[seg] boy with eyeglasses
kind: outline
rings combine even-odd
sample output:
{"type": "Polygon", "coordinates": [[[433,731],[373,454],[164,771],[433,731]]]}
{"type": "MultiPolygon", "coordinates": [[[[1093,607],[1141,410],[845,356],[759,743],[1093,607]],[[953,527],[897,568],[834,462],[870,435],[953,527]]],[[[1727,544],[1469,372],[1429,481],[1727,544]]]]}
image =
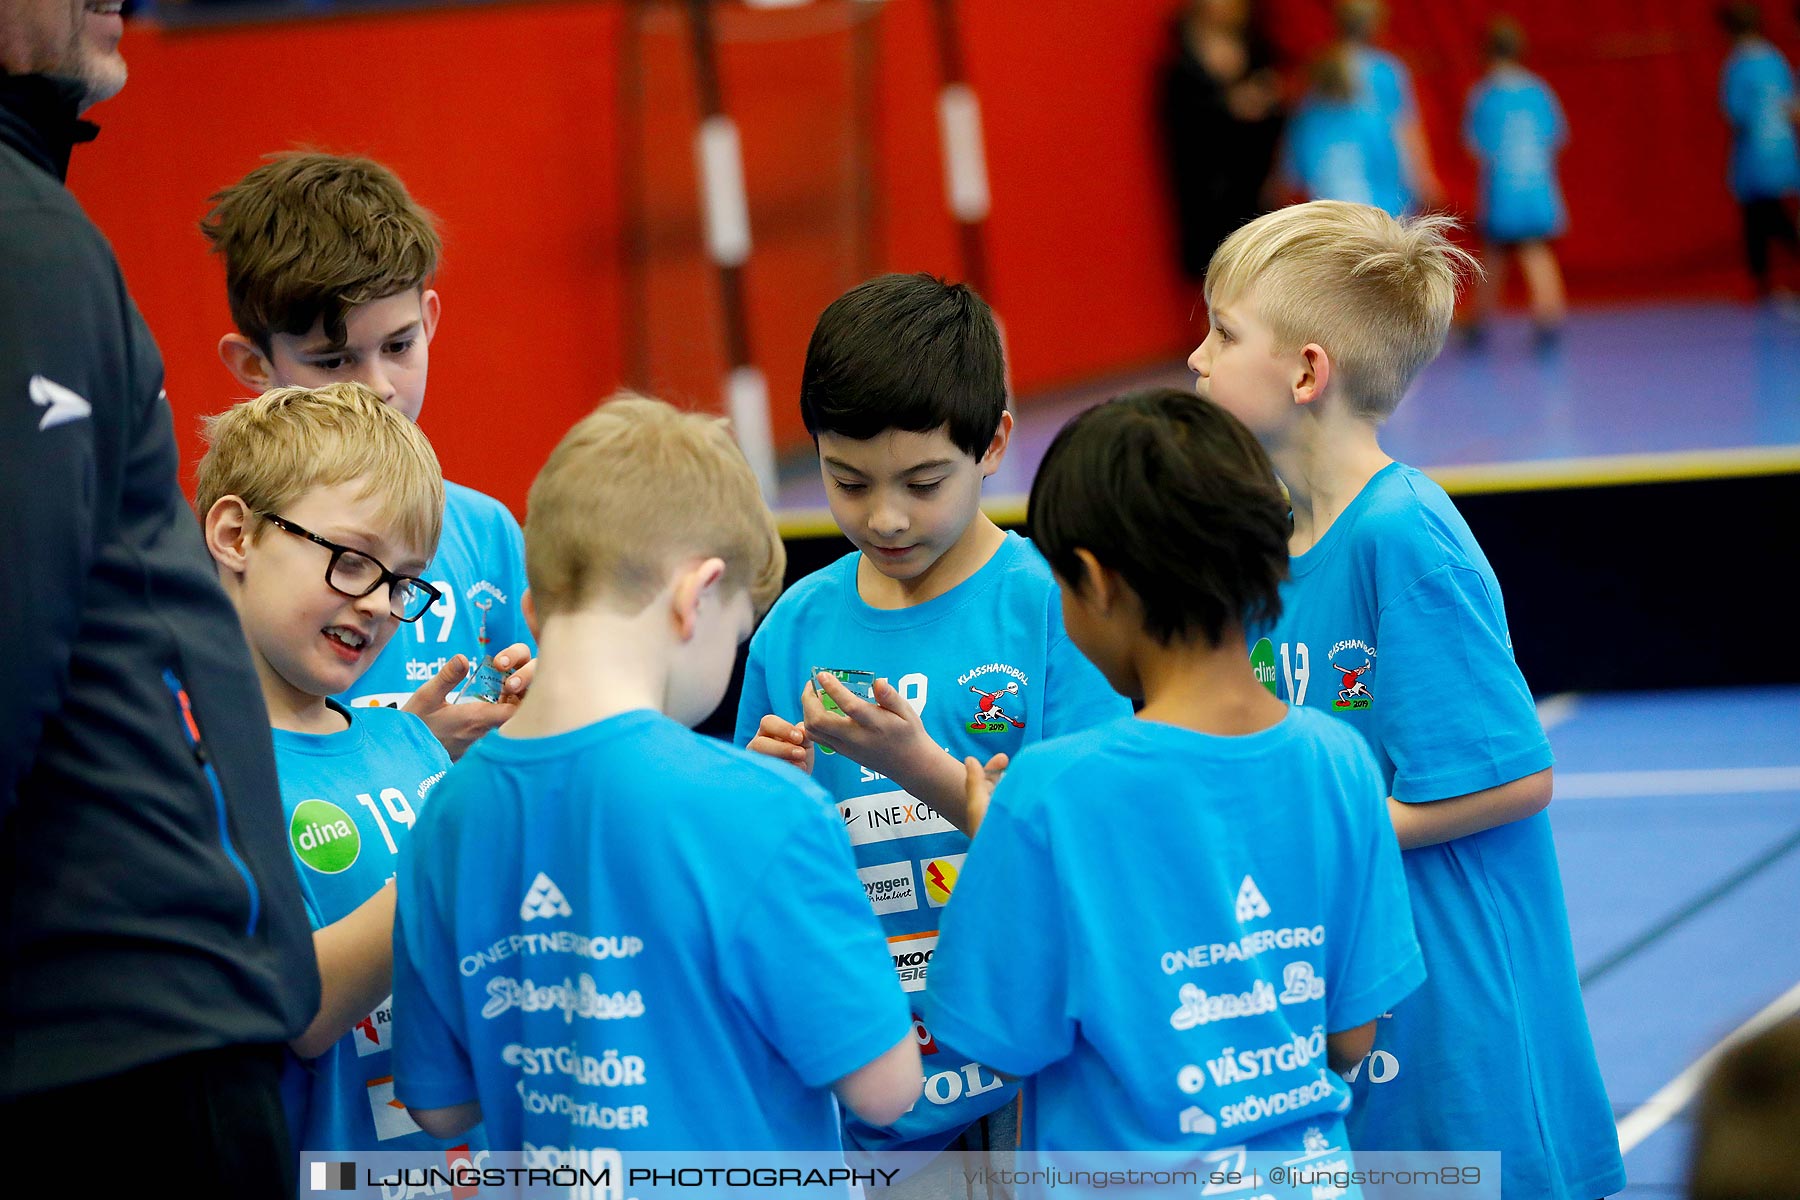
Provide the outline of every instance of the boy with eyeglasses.
{"type": "Polygon", "coordinates": [[[285,818],[323,982],[320,1007],[307,1029],[294,1040],[283,1089],[295,1149],[301,1153],[439,1148],[456,1149],[424,1133],[393,1100],[392,946],[397,858],[432,787],[450,766],[450,757],[420,717],[393,708],[347,708],[331,697],[348,692],[403,622],[416,621],[438,599],[436,588],[418,579],[439,543],[445,488],[435,453],[415,425],[360,384],[341,383],[318,389],[277,388],[208,420],[196,495],[207,545],[243,626],[270,716],[285,818]]]}

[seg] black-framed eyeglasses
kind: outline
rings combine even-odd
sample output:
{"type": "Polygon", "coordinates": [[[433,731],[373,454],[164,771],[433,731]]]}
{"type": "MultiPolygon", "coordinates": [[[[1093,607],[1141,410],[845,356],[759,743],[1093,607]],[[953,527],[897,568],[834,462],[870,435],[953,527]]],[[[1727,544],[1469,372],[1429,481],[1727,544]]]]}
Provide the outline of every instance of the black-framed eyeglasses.
{"type": "Polygon", "coordinates": [[[403,622],[416,622],[443,596],[438,589],[418,578],[393,572],[373,556],[331,541],[273,513],[257,513],[278,527],[293,535],[307,539],[331,551],[331,557],[326,569],[326,582],[334,590],[347,597],[360,598],[369,595],[385,583],[389,585],[390,613],[403,622]]]}

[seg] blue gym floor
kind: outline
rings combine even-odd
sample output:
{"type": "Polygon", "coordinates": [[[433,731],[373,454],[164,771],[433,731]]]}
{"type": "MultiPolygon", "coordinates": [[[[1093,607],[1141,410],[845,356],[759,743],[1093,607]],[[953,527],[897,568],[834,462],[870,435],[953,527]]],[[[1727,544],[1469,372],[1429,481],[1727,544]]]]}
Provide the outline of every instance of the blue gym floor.
{"type": "Polygon", "coordinates": [[[1601,1067],[1627,1152],[1628,1197],[1682,1197],[1692,1114],[1690,1085],[1703,1073],[1689,1070],[1722,1040],[1751,1020],[1800,1010],[1800,687],[1551,698],[1542,708],[1558,758],[1552,817],[1585,1001],[1601,1067]]]}
{"type": "MultiPolygon", "coordinates": [[[[1451,490],[1627,478],[1650,479],[1751,469],[1800,469],[1800,311],[1723,302],[1719,303],[1578,309],[1570,316],[1559,344],[1544,351],[1533,347],[1528,322],[1517,316],[1498,319],[1482,349],[1467,348],[1457,337],[1422,377],[1385,429],[1383,444],[1394,457],[1433,472],[1451,490]]],[[[1130,388],[1159,384],[1190,388],[1194,379],[1183,362],[1174,362],[1075,388],[1019,398],[1017,433],[1006,462],[986,489],[990,506],[1016,516],[1043,451],[1064,422],[1092,404],[1130,388]]],[[[818,520],[826,495],[810,451],[785,462],[776,506],[796,532],[818,520]]]]}

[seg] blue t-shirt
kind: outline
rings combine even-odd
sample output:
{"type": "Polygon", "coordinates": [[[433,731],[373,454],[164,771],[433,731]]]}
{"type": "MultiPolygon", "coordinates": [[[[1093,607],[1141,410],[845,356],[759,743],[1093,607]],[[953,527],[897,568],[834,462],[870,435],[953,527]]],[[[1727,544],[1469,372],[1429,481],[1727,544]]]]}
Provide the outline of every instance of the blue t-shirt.
{"type": "MultiPolygon", "coordinates": [[[[427,798],[451,764],[445,751],[420,718],[388,709],[340,710],[352,723],[343,732],[321,735],[272,730],[276,763],[293,855],[309,920],[315,930],[343,919],[369,899],[395,874],[400,848],[408,842],[427,798]]],[[[409,1150],[452,1146],[423,1133],[394,1099],[392,1051],[394,1026],[391,1000],[384,1002],[321,1057],[304,1064],[291,1057],[283,1087],[296,1151],[409,1150]]]]}
{"type": "Polygon", "coordinates": [[[1413,990],[1425,976],[1380,775],[1357,736],[1321,715],[1293,708],[1278,724],[1256,734],[1228,738],[1129,717],[1026,750],[1001,780],[945,918],[925,1003],[928,1024],[990,1067],[1026,1078],[1024,1147],[1047,1152],[1246,1149],[1342,1152],[1350,1089],[1327,1065],[1325,1035],[1366,1025],[1413,990]]]}
{"type": "Polygon", "coordinates": [[[1781,52],[1767,40],[1757,39],[1738,46],[1727,59],[1721,77],[1721,104],[1733,131],[1730,177],[1733,192],[1740,201],[1774,198],[1800,191],[1800,160],[1791,113],[1795,98],[1794,76],[1781,52]]]}
{"type": "Polygon", "coordinates": [[[1481,227],[1488,238],[1501,242],[1532,241],[1560,235],[1567,221],[1556,171],[1556,156],[1567,140],[1567,127],[1560,104],[1543,79],[1519,67],[1510,65],[1494,70],[1471,90],[1465,117],[1465,140],[1480,165],[1481,227]]]}
{"type": "MultiPolygon", "coordinates": [[[[1403,124],[1417,119],[1418,108],[1410,70],[1397,56],[1373,46],[1361,45],[1349,48],[1348,60],[1358,103],[1376,115],[1388,132],[1384,156],[1391,153],[1393,174],[1398,192],[1397,207],[1387,209],[1397,215],[1412,208],[1416,199],[1412,194],[1400,156],[1398,128],[1403,124]]],[[[1386,179],[1385,161],[1375,174],[1378,182],[1386,179]]]]}
{"type": "MultiPolygon", "coordinates": [[[[1612,1115],[1598,1069],[1580,993],[1547,811],[1530,818],[1402,855],[1429,977],[1379,1028],[1375,1050],[1353,1080],[1358,1102],[1347,1123],[1358,1149],[1500,1150],[1506,1195],[1592,1199],[1623,1187],[1624,1177],[1612,1115]]],[[[1355,727],[1368,740],[1391,796],[1405,803],[1430,802],[1490,788],[1545,769],[1554,761],[1529,692],[1514,660],[1499,585],[1467,525],[1441,488],[1417,470],[1395,462],[1378,472],[1310,550],[1293,558],[1280,617],[1252,658],[1276,664],[1277,693],[1290,703],[1327,712],[1355,727]]]]}
{"type": "Polygon", "coordinates": [[[400,707],[456,653],[463,653],[478,667],[485,651],[479,640],[485,616],[488,655],[520,642],[536,652],[520,606],[526,583],[522,534],[515,519],[502,503],[470,488],[446,481],[443,526],[437,552],[422,576],[444,595],[419,621],[400,624],[388,644],[352,689],[337,698],[346,705],[400,707]]]}
{"type": "Polygon", "coordinates": [[[837,1150],[837,1115],[829,1085],[876,1059],[909,1033],[908,1013],[835,813],[818,790],[796,772],[697,734],[652,710],[636,710],[559,735],[527,740],[492,735],[475,745],[440,787],[401,864],[395,940],[396,1073],[400,1094],[413,1107],[443,1107],[479,1099],[491,1145],[541,1158],[550,1150],[837,1150]]]}
{"type": "Polygon", "coordinates": [[[1390,124],[1415,117],[1417,107],[1410,71],[1397,56],[1373,46],[1361,45],[1350,48],[1347,55],[1353,83],[1356,88],[1360,102],[1371,108],[1390,124]]]}
{"type": "Polygon", "coordinates": [[[1364,103],[1329,101],[1315,94],[1307,98],[1291,117],[1284,144],[1284,170],[1290,181],[1311,199],[1329,199],[1371,205],[1400,216],[1408,202],[1391,122],[1374,108],[1364,103]]]}
{"type": "MultiPolygon", "coordinates": [[[[750,644],[735,739],[747,746],[765,714],[800,721],[801,695],[813,668],[862,670],[888,679],[919,713],[930,736],[959,760],[1017,751],[1044,738],[1083,729],[1131,712],[1129,706],[1070,641],[1063,627],[1060,597],[1048,564],[1028,541],[1011,532],[982,569],[943,595],[911,608],[884,610],[867,605],[857,590],[858,551],[801,581],[784,594],[750,644]]],[[[885,778],[843,757],[819,751],[812,777],[834,798],[855,852],[857,874],[889,940],[893,966],[906,992],[915,998],[925,987],[940,917],[970,843],[952,824],[885,778]]],[[[940,1150],[977,1119],[1010,1101],[1016,1091],[923,1027],[919,1029],[926,1078],[923,1099],[895,1125],[878,1130],[852,1118],[846,1123],[846,1140],[861,1149],[940,1150]]]]}

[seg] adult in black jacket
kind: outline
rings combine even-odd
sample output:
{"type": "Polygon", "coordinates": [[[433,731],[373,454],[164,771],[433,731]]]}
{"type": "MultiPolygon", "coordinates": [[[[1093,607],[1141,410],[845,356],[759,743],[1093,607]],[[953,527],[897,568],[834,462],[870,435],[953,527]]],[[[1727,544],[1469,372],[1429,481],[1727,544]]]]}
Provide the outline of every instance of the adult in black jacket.
{"type": "Polygon", "coordinates": [[[111,249],[62,184],[72,146],[97,132],[78,113],[124,84],[117,13],[101,0],[7,0],[0,8],[0,575],[0,634],[6,644],[0,694],[0,895],[4,895],[4,983],[0,1022],[0,1127],[7,1135],[9,1181],[20,1194],[84,1193],[109,1170],[153,1165],[186,1195],[278,1196],[291,1190],[294,1171],[279,1103],[280,1046],[307,1026],[320,998],[312,942],[287,847],[267,721],[247,647],[177,482],[177,457],[160,356],[127,292],[111,249]]]}
{"type": "Polygon", "coordinates": [[[1263,195],[1284,121],[1280,80],[1275,70],[1274,54],[1250,0],[1189,0],[1185,11],[1174,23],[1171,55],[1161,78],[1162,131],[1174,193],[1182,267],[1189,280],[1201,283],[1215,247],[1240,225],[1264,212],[1263,195]]]}

